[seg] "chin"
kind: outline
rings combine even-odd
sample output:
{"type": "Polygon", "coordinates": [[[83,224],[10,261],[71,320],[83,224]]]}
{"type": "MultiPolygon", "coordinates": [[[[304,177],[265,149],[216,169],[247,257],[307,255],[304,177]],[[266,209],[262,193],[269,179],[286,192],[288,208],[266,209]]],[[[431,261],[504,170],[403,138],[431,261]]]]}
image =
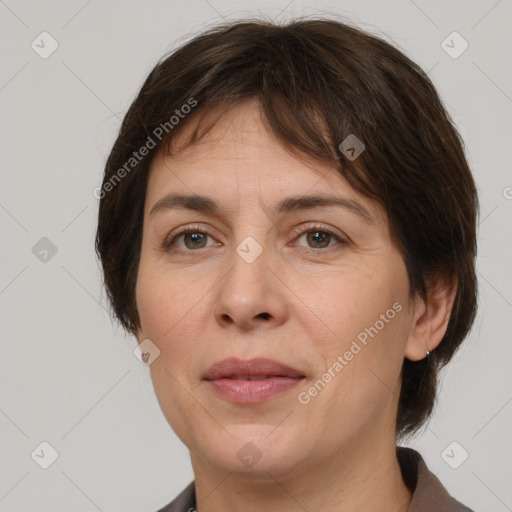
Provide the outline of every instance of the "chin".
{"type": "Polygon", "coordinates": [[[267,425],[239,425],[234,428],[232,424],[226,429],[234,436],[223,435],[221,439],[210,438],[208,439],[202,438],[195,451],[200,453],[202,458],[207,459],[210,464],[224,471],[260,477],[262,481],[268,481],[269,473],[274,476],[286,474],[295,466],[303,462],[304,446],[299,439],[294,439],[284,428],[280,436],[267,425]],[[207,446],[203,443],[207,441],[207,446]],[[296,447],[300,447],[300,452],[296,447]]]}

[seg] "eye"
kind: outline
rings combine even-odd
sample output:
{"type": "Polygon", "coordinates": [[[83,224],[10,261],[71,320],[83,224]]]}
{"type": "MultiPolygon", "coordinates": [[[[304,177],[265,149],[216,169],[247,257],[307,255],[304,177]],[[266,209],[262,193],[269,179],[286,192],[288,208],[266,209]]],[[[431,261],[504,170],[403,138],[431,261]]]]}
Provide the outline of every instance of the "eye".
{"type": "MultiPolygon", "coordinates": [[[[297,241],[305,238],[307,245],[299,244],[304,247],[320,252],[328,252],[321,249],[329,249],[334,246],[344,246],[349,243],[343,236],[321,225],[315,224],[309,224],[292,230],[298,235],[297,241]]],[[[208,244],[208,238],[214,239],[208,232],[198,225],[196,226],[190,226],[179,232],[171,236],[163,245],[163,250],[167,252],[194,252],[219,243],[212,243],[208,244]]]]}
{"type": "Polygon", "coordinates": [[[334,245],[346,245],[348,242],[340,235],[329,229],[328,229],[321,225],[314,224],[303,226],[294,230],[298,235],[297,240],[301,240],[304,236],[309,248],[318,250],[332,247],[334,245]],[[337,244],[330,242],[338,242],[337,244]]]}
{"type": "Polygon", "coordinates": [[[177,250],[186,251],[192,251],[204,248],[208,246],[206,243],[208,237],[210,237],[209,233],[197,226],[195,227],[189,227],[172,236],[169,240],[165,242],[164,247],[165,251],[170,251],[177,246],[177,250]],[[181,244],[178,242],[184,242],[181,244]]]}

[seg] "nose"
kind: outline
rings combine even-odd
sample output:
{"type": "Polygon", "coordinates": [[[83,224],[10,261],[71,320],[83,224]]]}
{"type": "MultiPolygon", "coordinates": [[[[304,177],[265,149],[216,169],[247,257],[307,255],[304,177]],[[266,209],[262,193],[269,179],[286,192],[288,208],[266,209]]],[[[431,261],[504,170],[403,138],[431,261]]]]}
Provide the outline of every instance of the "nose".
{"type": "Polygon", "coordinates": [[[221,327],[250,331],[260,326],[275,327],[281,324],[286,320],[287,310],[284,287],[277,277],[279,273],[277,269],[272,267],[268,251],[264,250],[254,261],[247,260],[234,250],[230,262],[230,268],[219,285],[216,299],[213,307],[215,319],[221,327]]]}

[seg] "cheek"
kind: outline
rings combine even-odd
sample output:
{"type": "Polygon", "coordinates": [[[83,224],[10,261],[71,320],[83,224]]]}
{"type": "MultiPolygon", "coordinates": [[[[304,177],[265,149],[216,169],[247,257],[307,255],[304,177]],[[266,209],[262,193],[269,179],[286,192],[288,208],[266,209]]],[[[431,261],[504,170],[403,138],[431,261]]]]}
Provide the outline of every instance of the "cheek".
{"type": "Polygon", "coordinates": [[[318,348],[323,354],[323,366],[309,383],[307,388],[302,389],[301,404],[308,402],[304,410],[309,409],[309,417],[313,428],[323,433],[326,438],[339,438],[350,439],[361,434],[361,428],[371,428],[375,425],[392,424],[396,416],[396,404],[399,394],[400,378],[405,340],[405,324],[400,316],[406,314],[403,310],[398,313],[383,326],[374,319],[367,323],[362,317],[358,318],[359,326],[351,331],[358,333],[354,336],[340,335],[336,341],[318,348]]]}
{"type": "Polygon", "coordinates": [[[338,273],[336,278],[318,281],[321,285],[307,290],[307,294],[317,313],[316,327],[305,321],[302,327],[309,333],[316,352],[321,355],[322,364],[317,377],[324,381],[329,381],[323,398],[330,402],[343,403],[348,407],[354,404],[381,399],[397,386],[404,355],[405,344],[409,330],[409,317],[407,312],[408,282],[405,270],[399,259],[395,264],[382,265],[380,269],[361,269],[338,273]]]}
{"type": "Polygon", "coordinates": [[[179,338],[182,348],[189,338],[196,339],[195,329],[200,330],[200,323],[198,319],[204,315],[206,308],[206,300],[202,300],[211,287],[203,275],[200,279],[190,278],[186,279],[167,270],[161,270],[142,266],[139,271],[136,294],[137,304],[143,332],[146,337],[153,337],[162,343],[162,349],[166,350],[172,345],[171,341],[179,338]],[[185,337],[184,331],[188,333],[185,337]]]}
{"type": "Polygon", "coordinates": [[[152,364],[150,368],[153,385],[159,402],[169,421],[175,423],[177,417],[187,418],[186,409],[195,406],[189,394],[184,392],[185,387],[191,394],[200,383],[197,378],[197,368],[202,367],[205,348],[200,345],[205,336],[205,328],[211,315],[211,294],[215,282],[204,275],[198,276],[180,274],[155,267],[150,268],[141,266],[137,285],[137,302],[142,330],[142,336],[151,340],[160,349],[160,355],[152,364]]]}
{"type": "Polygon", "coordinates": [[[148,338],[159,347],[160,355],[150,366],[151,379],[157,400],[166,419],[181,440],[187,439],[187,433],[193,430],[193,421],[207,421],[203,416],[204,412],[193,397],[195,382],[191,383],[190,374],[195,360],[198,356],[197,342],[203,329],[204,317],[208,309],[204,301],[200,300],[208,288],[201,293],[202,287],[192,283],[189,287],[176,276],[170,276],[163,273],[146,273],[142,267],[137,285],[137,302],[141,323],[143,337],[148,338]]]}
{"type": "Polygon", "coordinates": [[[300,278],[304,313],[310,308],[310,314],[297,316],[310,320],[314,312],[315,329],[311,322],[304,322],[303,327],[309,331],[322,332],[322,336],[316,336],[318,342],[321,337],[323,346],[338,349],[342,348],[353,339],[377,322],[379,330],[383,321],[394,320],[397,312],[392,305],[396,303],[402,305],[407,296],[407,287],[402,275],[388,270],[384,265],[380,268],[372,268],[360,265],[349,267],[323,275],[316,275],[314,280],[309,277],[300,278]],[[384,320],[380,319],[384,314],[384,320]]]}

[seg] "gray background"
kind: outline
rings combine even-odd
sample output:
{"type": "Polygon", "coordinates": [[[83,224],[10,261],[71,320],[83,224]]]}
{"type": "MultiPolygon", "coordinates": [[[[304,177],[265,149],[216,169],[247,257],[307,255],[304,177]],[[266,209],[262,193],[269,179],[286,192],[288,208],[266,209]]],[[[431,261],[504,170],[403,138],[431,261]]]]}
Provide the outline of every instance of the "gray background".
{"type": "MultiPolygon", "coordinates": [[[[102,169],[123,115],[148,72],[162,55],[213,22],[261,13],[282,21],[301,14],[341,14],[373,33],[384,35],[427,70],[461,131],[479,189],[482,209],[479,231],[478,273],[481,287],[479,315],[471,334],[444,375],[438,408],[428,427],[409,444],[421,451],[429,466],[453,495],[475,510],[512,511],[511,441],[512,405],[510,324],[512,301],[510,217],[512,212],[511,140],[512,72],[510,60],[512,8],[511,0],[453,1],[350,1],[259,0],[242,3],[228,0],[148,1],[133,2],[86,0],[42,2],[38,1],[0,0],[0,69],[1,155],[0,224],[2,231],[2,261],[0,273],[1,342],[0,371],[0,511],[155,511],[185,487],[193,478],[187,451],[166,423],[153,394],[148,370],[132,354],[137,343],[110,322],[93,247],[98,203],[92,191],[101,184],[102,169]],[[467,50],[456,59],[447,54],[441,43],[455,30],[470,44],[467,50]],[[50,48],[38,35],[45,30],[59,43],[56,51],[45,60],[31,48],[32,41],[50,48]],[[50,452],[36,448],[46,440],[60,455],[47,470],[38,465],[50,452]],[[49,238],[58,250],[41,261],[42,237],[49,238]]],[[[461,40],[449,44],[460,50],[461,40]]]]}

